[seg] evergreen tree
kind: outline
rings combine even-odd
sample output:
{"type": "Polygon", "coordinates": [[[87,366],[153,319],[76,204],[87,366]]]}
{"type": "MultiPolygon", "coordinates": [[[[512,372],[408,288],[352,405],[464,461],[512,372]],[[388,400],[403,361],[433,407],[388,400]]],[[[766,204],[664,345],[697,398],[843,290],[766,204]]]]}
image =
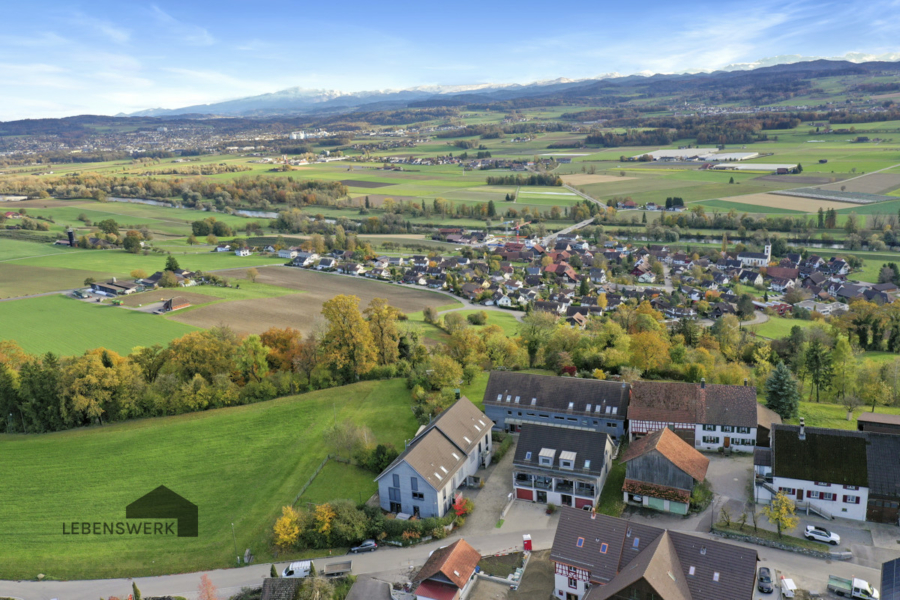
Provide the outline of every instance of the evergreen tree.
{"type": "Polygon", "coordinates": [[[590,292],[590,287],[588,281],[588,277],[584,276],[581,280],[579,287],[579,295],[583,297],[587,296],[590,292]]]}
{"type": "Polygon", "coordinates": [[[495,217],[496,215],[496,209],[493,200],[490,200],[488,204],[487,212],[487,216],[490,217],[495,217]]]}
{"type": "Polygon", "coordinates": [[[14,373],[5,363],[0,362],[0,432],[9,432],[17,430],[15,413],[21,410],[19,399],[18,388],[14,373]]]}
{"type": "Polygon", "coordinates": [[[646,225],[647,223],[647,217],[646,212],[643,212],[642,215],[642,223],[646,225]]]}
{"type": "Polygon", "coordinates": [[[813,339],[808,346],[805,358],[805,365],[811,377],[812,382],[815,387],[816,398],[816,402],[820,402],[820,391],[823,387],[827,388],[830,383],[832,372],[831,353],[819,339],[813,339]]]}
{"type": "Polygon", "coordinates": [[[819,230],[824,228],[825,220],[825,215],[824,210],[821,206],[818,210],[818,226],[819,230]]]}
{"type": "Polygon", "coordinates": [[[137,586],[135,582],[134,581],[132,585],[133,589],[133,600],[141,600],[142,598],[141,593],[137,586]]]}
{"type": "Polygon", "coordinates": [[[785,420],[797,416],[799,407],[799,395],[797,387],[797,382],[793,375],[783,362],[779,362],[765,383],[766,406],[778,414],[785,420]]]}
{"type": "Polygon", "coordinates": [[[278,578],[278,573],[276,568],[274,564],[272,564],[270,570],[270,577],[273,578],[278,578]]]}
{"type": "Polygon", "coordinates": [[[167,258],[165,268],[166,271],[176,271],[180,269],[179,263],[175,257],[170,254],[167,258]]]}
{"type": "Polygon", "coordinates": [[[365,199],[365,207],[366,209],[370,208],[370,201],[368,196],[366,196],[365,199]]]}

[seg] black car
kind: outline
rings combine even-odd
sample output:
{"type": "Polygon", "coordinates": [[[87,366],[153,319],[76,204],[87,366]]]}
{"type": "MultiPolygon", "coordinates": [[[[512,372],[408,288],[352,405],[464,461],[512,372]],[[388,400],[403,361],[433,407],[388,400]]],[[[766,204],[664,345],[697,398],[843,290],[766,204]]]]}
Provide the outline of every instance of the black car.
{"type": "Polygon", "coordinates": [[[770,569],[766,567],[760,567],[758,573],[758,590],[763,593],[772,593],[774,590],[773,582],[770,569]]]}

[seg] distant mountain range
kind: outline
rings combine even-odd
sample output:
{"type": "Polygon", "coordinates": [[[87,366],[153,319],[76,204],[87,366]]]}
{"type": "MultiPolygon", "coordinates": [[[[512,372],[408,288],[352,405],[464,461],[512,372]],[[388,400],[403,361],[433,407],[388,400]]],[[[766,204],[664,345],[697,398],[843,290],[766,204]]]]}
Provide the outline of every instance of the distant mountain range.
{"type": "Polygon", "coordinates": [[[607,73],[590,78],[574,80],[565,78],[522,84],[427,85],[398,90],[381,90],[350,92],[295,87],[275,92],[214,103],[189,106],[175,109],[150,109],[120,116],[172,117],[180,115],[197,115],[261,117],[361,110],[384,110],[405,107],[411,103],[438,105],[449,99],[459,102],[490,102],[557,95],[578,95],[581,90],[638,87],[654,94],[676,82],[688,82],[695,77],[707,83],[710,78],[737,81],[727,74],[767,74],[792,73],[799,76],[824,76],[832,73],[862,74],[897,70],[896,65],[884,66],[900,60],[900,53],[874,55],[855,53],[841,57],[827,58],[796,55],[786,55],[767,58],[750,63],[736,63],[714,71],[698,69],[672,74],[643,72],[625,76],[618,73],[607,73]]]}

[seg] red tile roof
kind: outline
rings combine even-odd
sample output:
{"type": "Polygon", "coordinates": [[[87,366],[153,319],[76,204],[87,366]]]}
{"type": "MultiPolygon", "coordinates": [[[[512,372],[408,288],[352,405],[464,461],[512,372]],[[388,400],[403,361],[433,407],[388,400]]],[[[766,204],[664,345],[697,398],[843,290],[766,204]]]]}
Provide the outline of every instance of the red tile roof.
{"type": "Polygon", "coordinates": [[[631,443],[621,461],[626,462],[655,450],[661,454],[676,466],[697,481],[704,481],[710,460],[666,427],[631,443]]]}
{"type": "Polygon", "coordinates": [[[460,539],[452,544],[434,552],[413,580],[422,582],[436,577],[445,578],[461,589],[463,588],[474,572],[477,565],[481,558],[481,554],[464,540],[460,539]]]}

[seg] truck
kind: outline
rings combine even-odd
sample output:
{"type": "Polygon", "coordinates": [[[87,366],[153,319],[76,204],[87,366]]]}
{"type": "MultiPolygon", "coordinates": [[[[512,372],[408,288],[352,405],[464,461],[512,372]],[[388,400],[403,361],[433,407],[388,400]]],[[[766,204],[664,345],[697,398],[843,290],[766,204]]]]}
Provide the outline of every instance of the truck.
{"type": "Polygon", "coordinates": [[[828,591],[833,592],[839,596],[852,598],[862,600],[878,600],[880,597],[878,590],[870,586],[868,582],[864,580],[856,578],[848,579],[830,575],[827,587],[828,591]]]}
{"type": "Polygon", "coordinates": [[[345,577],[351,574],[352,561],[347,561],[325,565],[322,575],[327,578],[334,578],[345,577]]]}

